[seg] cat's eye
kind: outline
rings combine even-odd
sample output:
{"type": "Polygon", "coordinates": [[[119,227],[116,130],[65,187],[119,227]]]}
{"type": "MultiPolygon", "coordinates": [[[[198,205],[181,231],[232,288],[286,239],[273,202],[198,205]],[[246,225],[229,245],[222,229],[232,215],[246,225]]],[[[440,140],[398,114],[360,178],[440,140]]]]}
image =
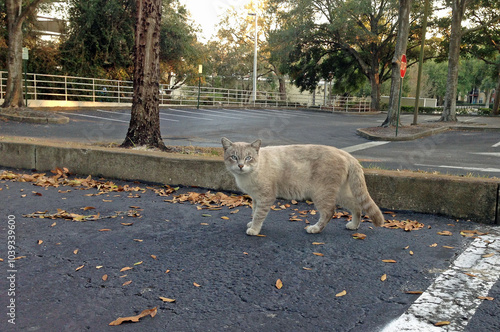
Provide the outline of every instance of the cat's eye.
{"type": "Polygon", "coordinates": [[[247,156],[245,159],[246,162],[248,162],[252,160],[253,158],[251,156],[247,156]]]}
{"type": "Polygon", "coordinates": [[[239,158],[235,155],[232,155],[230,158],[235,161],[239,160],[237,159],[239,158]]]}

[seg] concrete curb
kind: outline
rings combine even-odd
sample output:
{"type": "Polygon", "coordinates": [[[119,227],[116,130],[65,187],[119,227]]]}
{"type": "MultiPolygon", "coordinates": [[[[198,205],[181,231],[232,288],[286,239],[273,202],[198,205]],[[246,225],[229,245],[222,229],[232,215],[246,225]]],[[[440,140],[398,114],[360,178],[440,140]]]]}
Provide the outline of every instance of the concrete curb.
{"type": "Polygon", "coordinates": [[[12,114],[5,112],[0,112],[0,116],[13,121],[40,124],[65,124],[69,122],[69,118],[65,116],[59,114],[51,113],[48,115],[42,115],[45,113],[42,111],[40,111],[41,116],[34,116],[28,115],[24,116],[12,114]]]}
{"type": "Polygon", "coordinates": [[[371,140],[378,141],[408,141],[417,139],[429,136],[443,132],[453,128],[449,126],[444,126],[437,128],[433,128],[416,134],[404,136],[392,137],[384,137],[371,134],[364,130],[365,129],[360,128],[356,130],[356,134],[360,136],[371,140]]]}
{"type": "MultiPolygon", "coordinates": [[[[219,158],[212,158],[192,156],[180,156],[159,152],[128,150],[116,148],[105,148],[74,144],[68,145],[49,143],[35,143],[15,142],[5,139],[0,141],[0,165],[5,167],[31,169],[42,171],[48,171],[57,167],[67,167],[71,172],[85,176],[89,175],[120,179],[145,181],[175,185],[196,186],[219,190],[238,191],[237,187],[232,176],[226,171],[223,161],[219,158]]],[[[467,178],[408,172],[385,171],[365,169],[365,176],[371,195],[380,207],[393,210],[409,210],[417,212],[444,214],[456,218],[461,218],[491,224],[500,222],[500,179],[490,179],[467,178]]]]}

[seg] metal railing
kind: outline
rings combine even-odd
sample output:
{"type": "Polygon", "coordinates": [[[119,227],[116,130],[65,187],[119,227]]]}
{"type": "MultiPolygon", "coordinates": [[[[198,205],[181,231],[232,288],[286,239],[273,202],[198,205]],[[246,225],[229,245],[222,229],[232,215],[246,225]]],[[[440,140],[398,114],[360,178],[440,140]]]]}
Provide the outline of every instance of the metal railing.
{"type": "MultiPolygon", "coordinates": [[[[218,107],[227,106],[286,107],[300,108],[307,107],[320,109],[325,111],[360,112],[370,111],[370,99],[358,97],[328,96],[324,98],[317,98],[311,93],[288,93],[284,96],[275,91],[257,91],[255,103],[251,97],[253,92],[249,90],[230,89],[202,86],[199,90],[198,86],[186,86],[176,89],[169,89],[168,85],[160,84],[160,106],[197,106],[199,93],[199,105],[203,107],[214,106],[218,107]]],[[[132,104],[133,88],[133,81],[127,81],[56,75],[52,75],[28,73],[26,76],[28,105],[44,106],[51,102],[49,106],[75,106],[92,103],[98,106],[115,106],[119,104],[124,106],[132,104]]],[[[7,76],[7,72],[0,70],[0,100],[4,97],[7,76]]]]}

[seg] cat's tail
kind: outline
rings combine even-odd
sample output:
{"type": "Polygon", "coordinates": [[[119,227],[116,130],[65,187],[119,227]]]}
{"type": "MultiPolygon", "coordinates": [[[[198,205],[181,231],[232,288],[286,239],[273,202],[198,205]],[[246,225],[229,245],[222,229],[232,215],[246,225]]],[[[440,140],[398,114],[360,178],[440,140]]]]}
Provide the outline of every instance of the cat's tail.
{"type": "Polygon", "coordinates": [[[363,211],[371,218],[372,222],[375,226],[381,226],[384,224],[385,220],[379,208],[373,200],[370,195],[367,188],[366,184],[363,170],[361,165],[357,161],[349,167],[348,180],[349,186],[353,195],[358,201],[363,211]]]}

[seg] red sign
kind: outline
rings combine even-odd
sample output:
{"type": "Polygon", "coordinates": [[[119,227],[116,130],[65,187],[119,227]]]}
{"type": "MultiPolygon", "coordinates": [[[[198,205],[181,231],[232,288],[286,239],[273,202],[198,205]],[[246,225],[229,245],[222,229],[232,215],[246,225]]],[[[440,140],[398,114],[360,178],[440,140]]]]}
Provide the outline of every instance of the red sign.
{"type": "Polygon", "coordinates": [[[404,53],[401,58],[400,71],[401,78],[404,78],[406,71],[407,65],[407,61],[406,56],[404,53]]]}

